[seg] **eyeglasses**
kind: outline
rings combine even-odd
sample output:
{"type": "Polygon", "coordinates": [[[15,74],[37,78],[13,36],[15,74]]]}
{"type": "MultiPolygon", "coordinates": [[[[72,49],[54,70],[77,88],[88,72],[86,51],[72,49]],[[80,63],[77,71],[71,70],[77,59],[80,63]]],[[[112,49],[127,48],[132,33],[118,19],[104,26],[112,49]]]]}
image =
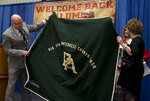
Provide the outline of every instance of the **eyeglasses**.
{"type": "Polygon", "coordinates": [[[23,23],[21,22],[17,23],[13,23],[16,25],[21,25],[23,23]]]}
{"type": "Polygon", "coordinates": [[[84,13],[81,15],[86,16],[92,15],[89,13],[84,13]]]}

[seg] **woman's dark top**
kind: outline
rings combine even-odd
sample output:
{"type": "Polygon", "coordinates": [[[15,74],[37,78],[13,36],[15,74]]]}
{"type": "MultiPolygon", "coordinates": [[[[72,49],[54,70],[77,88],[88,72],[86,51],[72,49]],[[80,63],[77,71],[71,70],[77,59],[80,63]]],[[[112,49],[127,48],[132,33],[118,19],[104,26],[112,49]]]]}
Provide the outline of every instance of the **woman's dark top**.
{"type": "Polygon", "coordinates": [[[143,62],[144,45],[144,41],[141,36],[135,36],[137,37],[133,38],[131,44],[128,46],[131,48],[132,56],[129,56],[126,51],[124,51],[124,55],[123,58],[127,58],[132,59],[133,63],[131,67],[126,67],[122,66],[121,69],[120,77],[119,77],[118,81],[118,85],[119,85],[123,88],[130,92],[131,93],[136,96],[139,96],[141,85],[141,80],[143,76],[144,71],[143,62]]]}

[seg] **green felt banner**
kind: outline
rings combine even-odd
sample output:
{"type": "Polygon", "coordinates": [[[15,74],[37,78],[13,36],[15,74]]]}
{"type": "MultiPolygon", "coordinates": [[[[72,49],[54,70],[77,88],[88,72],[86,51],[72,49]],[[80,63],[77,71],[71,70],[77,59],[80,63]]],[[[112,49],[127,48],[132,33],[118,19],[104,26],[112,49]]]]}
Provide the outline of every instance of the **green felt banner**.
{"type": "Polygon", "coordinates": [[[48,21],[46,25],[33,44],[30,49],[30,55],[26,59],[26,66],[28,77],[26,82],[25,87],[31,91],[37,94],[41,97],[46,100],[53,101],[111,101],[113,96],[114,84],[116,65],[117,61],[118,49],[118,45],[116,39],[117,34],[114,28],[112,23],[111,18],[107,17],[108,18],[90,19],[79,19],[75,20],[58,18],[54,12],[48,21]]]}

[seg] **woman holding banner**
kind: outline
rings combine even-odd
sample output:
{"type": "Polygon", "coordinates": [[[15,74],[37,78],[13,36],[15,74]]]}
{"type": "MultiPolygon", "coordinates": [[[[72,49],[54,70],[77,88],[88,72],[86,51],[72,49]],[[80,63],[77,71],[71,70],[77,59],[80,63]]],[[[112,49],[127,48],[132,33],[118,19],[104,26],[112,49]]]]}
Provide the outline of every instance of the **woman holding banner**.
{"type": "Polygon", "coordinates": [[[130,19],[132,20],[129,20],[126,26],[126,33],[128,33],[131,37],[132,41],[130,45],[123,43],[122,39],[119,35],[117,38],[117,42],[124,48],[124,54],[122,58],[121,70],[120,74],[116,88],[115,99],[115,101],[138,101],[138,99],[140,92],[141,84],[141,80],[143,76],[144,71],[143,62],[144,45],[144,41],[140,35],[140,34],[142,31],[142,24],[139,20],[135,19],[130,19]]]}

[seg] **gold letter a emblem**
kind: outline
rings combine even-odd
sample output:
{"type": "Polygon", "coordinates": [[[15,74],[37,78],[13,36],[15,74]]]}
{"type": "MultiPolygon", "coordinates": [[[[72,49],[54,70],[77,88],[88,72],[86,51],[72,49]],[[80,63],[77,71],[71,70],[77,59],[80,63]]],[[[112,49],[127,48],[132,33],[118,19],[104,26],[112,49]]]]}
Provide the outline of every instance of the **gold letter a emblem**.
{"type": "Polygon", "coordinates": [[[62,65],[64,66],[64,70],[68,71],[67,70],[67,69],[72,70],[74,74],[77,74],[77,71],[76,73],[74,62],[72,58],[71,59],[71,54],[64,52],[64,61],[62,65]]]}

